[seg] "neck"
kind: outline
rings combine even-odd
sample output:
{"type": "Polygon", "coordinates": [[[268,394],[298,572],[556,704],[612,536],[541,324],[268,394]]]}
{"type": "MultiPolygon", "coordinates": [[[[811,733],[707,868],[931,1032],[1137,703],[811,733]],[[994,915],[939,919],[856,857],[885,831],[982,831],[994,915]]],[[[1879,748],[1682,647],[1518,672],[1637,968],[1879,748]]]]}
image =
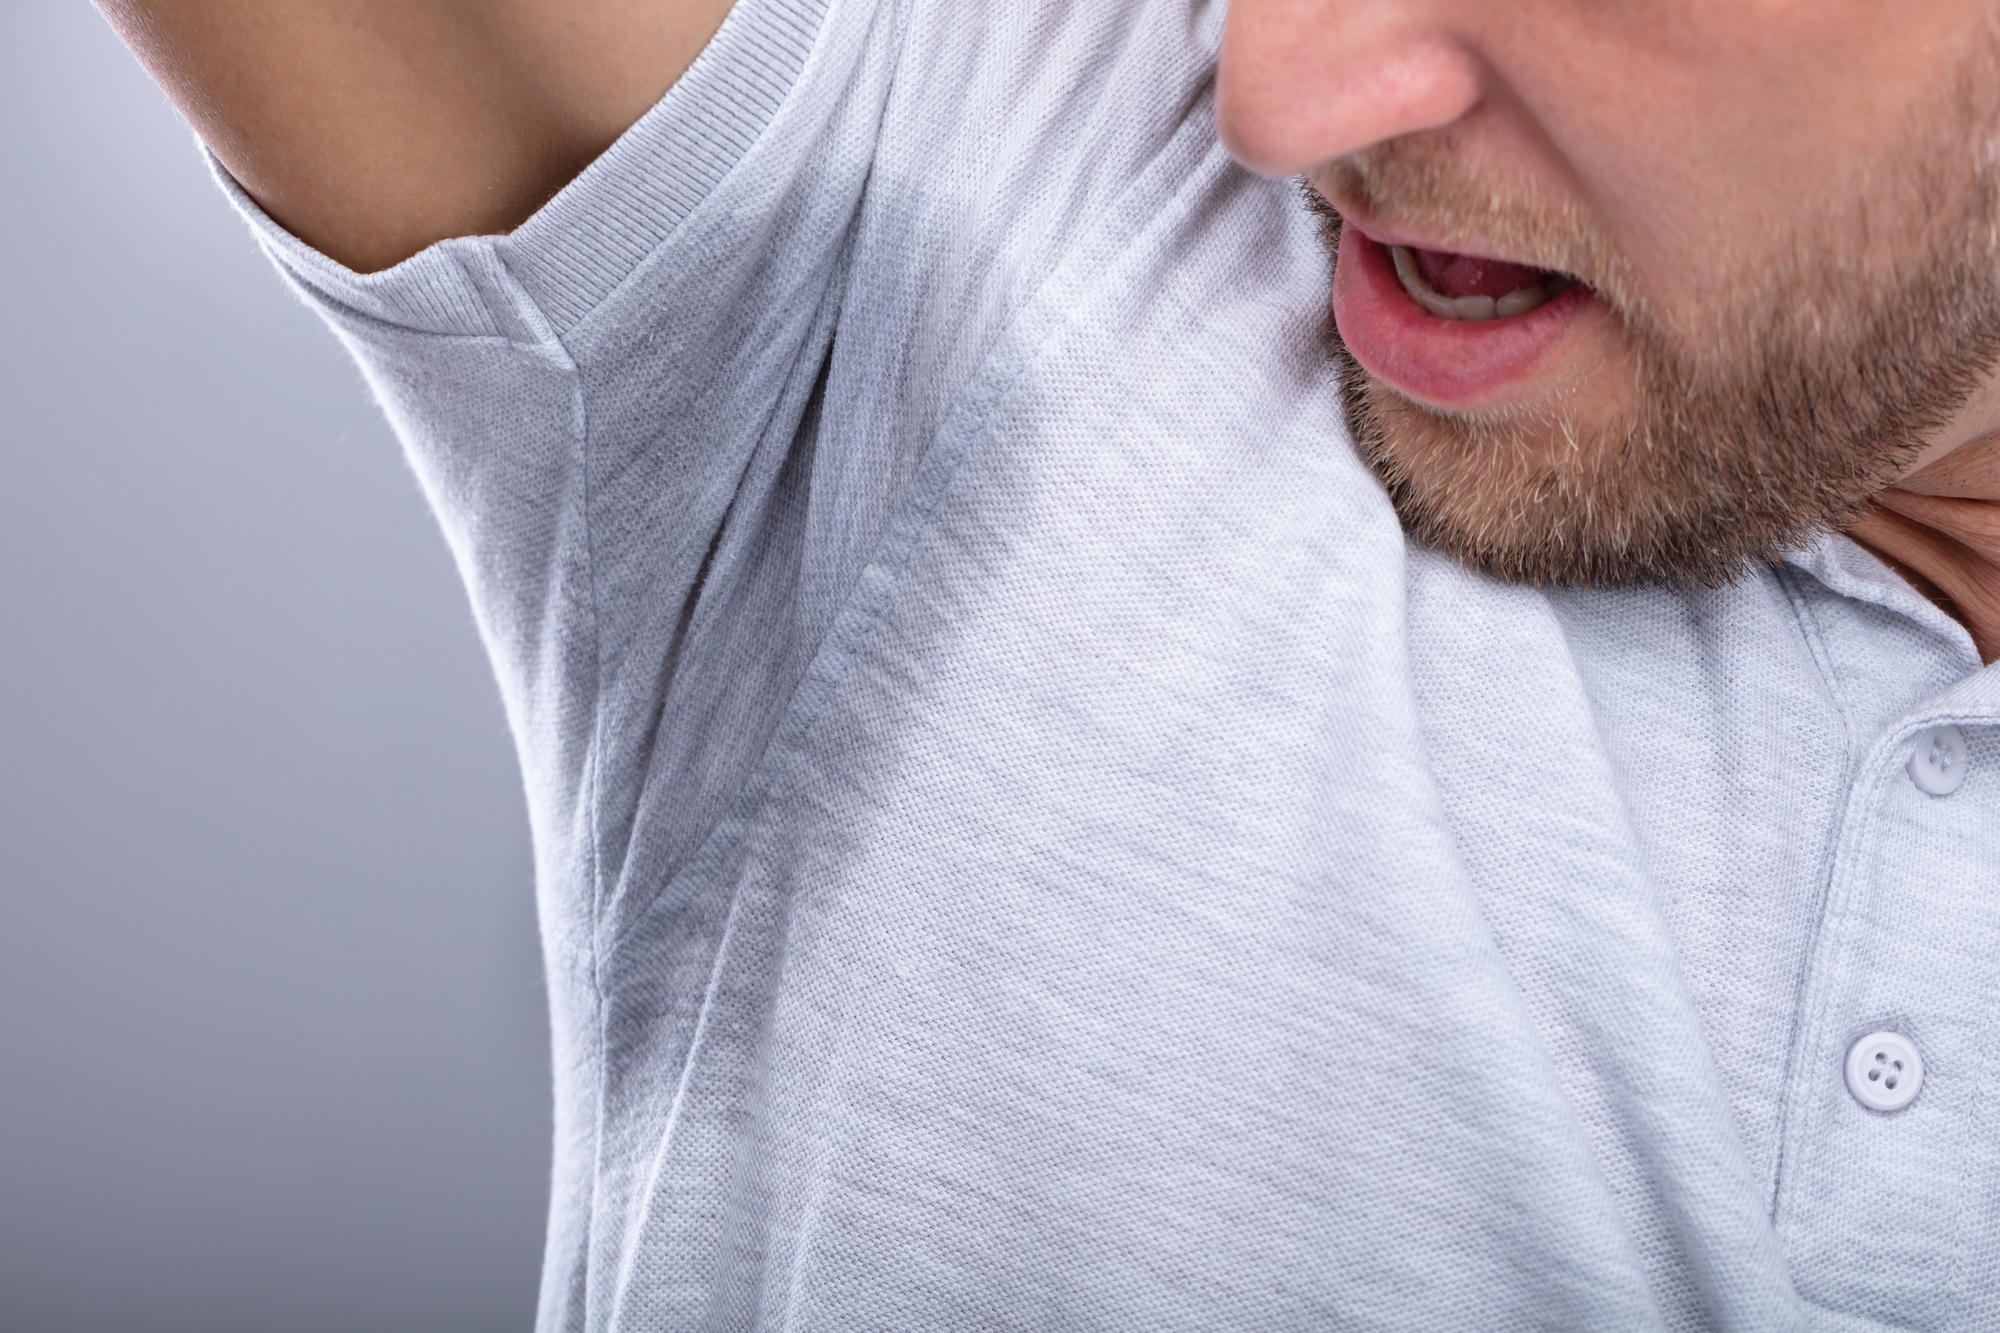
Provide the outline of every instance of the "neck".
{"type": "Polygon", "coordinates": [[[1955,450],[1906,477],[1878,497],[1874,511],[1847,529],[1849,536],[1881,557],[1908,581],[1967,628],[1984,663],[2000,660],[2000,436],[1990,436],[1955,450]]]}

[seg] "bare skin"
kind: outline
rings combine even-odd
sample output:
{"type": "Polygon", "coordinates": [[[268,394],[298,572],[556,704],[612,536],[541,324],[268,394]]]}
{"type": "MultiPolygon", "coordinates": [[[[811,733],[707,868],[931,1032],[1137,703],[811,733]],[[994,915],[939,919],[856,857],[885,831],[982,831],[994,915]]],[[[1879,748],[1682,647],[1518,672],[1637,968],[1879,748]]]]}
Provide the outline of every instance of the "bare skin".
{"type": "Polygon", "coordinates": [[[1877,554],[1968,628],[1984,663],[2000,661],[2000,502],[2000,442],[1990,439],[1960,451],[1882,493],[1877,510],[1849,529],[1849,535],[1877,554]]]}
{"type": "Polygon", "coordinates": [[[100,9],[233,175],[272,216],[301,239],[361,272],[383,270],[444,237],[507,232],[530,216],[664,95],[720,26],[732,0],[100,0],[100,9]]]}
{"type": "Polygon", "coordinates": [[[1848,535],[1872,551],[1966,627],[1985,663],[2000,661],[2000,380],[1973,400],[1904,478],[1878,496],[1876,510],[1848,529],[1848,535]]]}

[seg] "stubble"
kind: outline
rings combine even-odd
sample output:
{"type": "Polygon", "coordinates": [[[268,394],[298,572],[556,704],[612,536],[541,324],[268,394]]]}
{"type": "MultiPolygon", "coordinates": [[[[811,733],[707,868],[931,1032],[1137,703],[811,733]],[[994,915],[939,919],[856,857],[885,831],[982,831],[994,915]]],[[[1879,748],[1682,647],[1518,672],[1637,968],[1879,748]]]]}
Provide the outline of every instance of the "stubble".
{"type": "MultiPolygon", "coordinates": [[[[1910,128],[1920,150],[1900,154],[1864,198],[1830,216],[1797,220],[1786,234],[1732,260],[1698,329],[1672,329],[1650,306],[1618,254],[1586,221],[1489,181],[1441,135],[1392,141],[1329,167],[1335,194],[1481,237],[1588,284],[1611,306],[1626,384],[1557,386],[1534,410],[1481,414],[1447,412],[1410,400],[1360,367],[1333,329],[1330,336],[1351,432],[1414,538],[1508,581],[1589,588],[1692,581],[1717,584],[1854,521],[1878,492],[1901,476],[2000,360],[2000,198],[1993,149],[1991,91],[1968,73],[1944,114],[1910,128]],[[1593,392],[1630,404],[1607,423],[1593,392]]],[[[1332,255],[1342,220],[1309,185],[1305,194],[1332,255]]]]}

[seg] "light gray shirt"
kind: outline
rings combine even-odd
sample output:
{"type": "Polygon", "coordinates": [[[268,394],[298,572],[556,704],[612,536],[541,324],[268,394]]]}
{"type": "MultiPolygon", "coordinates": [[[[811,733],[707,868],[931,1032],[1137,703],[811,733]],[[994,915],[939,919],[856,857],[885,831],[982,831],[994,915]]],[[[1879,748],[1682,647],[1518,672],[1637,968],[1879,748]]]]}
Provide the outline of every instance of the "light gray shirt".
{"type": "Polygon", "coordinates": [[[240,202],[272,255],[351,348],[399,432],[454,548],[494,661],[527,778],[554,1021],[557,1157],[540,1329],[1975,1329],[2000,1327],[2000,849],[2000,689],[1961,628],[1842,538],[1724,589],[1580,594],[1506,588],[1410,546],[1345,437],[1324,353],[1326,264],[1291,186],[1245,175],[1215,142],[1208,97],[1222,6],[1169,0],[966,7],[927,0],[746,0],[662,104],[513,236],[448,241],[379,276],[345,272],[240,202]],[[1850,1044],[1885,1029],[1922,1052],[1924,1082],[1904,1110],[1868,1110],[1844,1083],[1850,1044]],[[1949,723],[1970,746],[1957,791],[1929,795],[1906,768],[1921,737],[1949,723]]]}

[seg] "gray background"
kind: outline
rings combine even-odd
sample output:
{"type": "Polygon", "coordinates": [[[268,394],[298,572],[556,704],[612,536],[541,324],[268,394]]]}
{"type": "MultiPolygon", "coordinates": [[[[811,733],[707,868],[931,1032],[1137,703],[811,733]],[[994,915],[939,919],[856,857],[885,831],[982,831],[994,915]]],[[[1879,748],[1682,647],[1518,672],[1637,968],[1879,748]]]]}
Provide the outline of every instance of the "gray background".
{"type": "Polygon", "coordinates": [[[85,0],[7,0],[0,8],[0,732],[0,1326],[10,1333],[524,1329],[531,1321],[549,1169],[546,1032],[522,799],[500,709],[448,557],[391,437],[335,343],[283,288],[201,169],[186,129],[85,0]]]}

